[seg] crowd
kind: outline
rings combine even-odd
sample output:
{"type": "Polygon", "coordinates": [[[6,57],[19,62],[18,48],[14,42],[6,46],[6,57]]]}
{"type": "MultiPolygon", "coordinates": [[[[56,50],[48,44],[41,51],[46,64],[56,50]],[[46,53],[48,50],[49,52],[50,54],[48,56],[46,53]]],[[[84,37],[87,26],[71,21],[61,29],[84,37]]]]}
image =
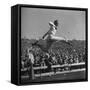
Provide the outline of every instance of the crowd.
{"type": "Polygon", "coordinates": [[[86,49],[84,41],[70,41],[72,44],[72,46],[59,42],[58,43],[54,43],[50,49],[49,48],[48,52],[45,52],[41,50],[42,49],[37,46],[34,46],[29,43],[29,42],[28,40],[28,44],[26,40],[23,40],[21,48],[21,72],[22,70],[21,75],[25,75],[28,74],[30,79],[34,79],[34,77],[35,79],[34,74],[37,74],[49,72],[54,72],[54,74],[58,71],[62,71],[71,70],[79,68],[83,68],[85,66],[80,67],[82,66],[75,67],[77,66],[74,67],[74,65],[72,68],[71,64],[77,63],[77,64],[82,62],[86,62],[86,49]],[[43,68],[44,69],[41,69],[41,65],[43,68]],[[46,68],[43,67],[43,66],[47,67],[46,66],[48,67],[46,68]],[[54,67],[54,68],[52,67],[53,65],[54,67]],[[55,65],[57,66],[54,66],[55,65]]]}
{"type": "Polygon", "coordinates": [[[31,49],[26,49],[25,54],[22,58],[22,63],[21,61],[22,67],[22,68],[30,66],[28,64],[28,62],[31,58],[32,60],[32,62],[34,67],[43,66],[47,66],[48,64],[51,65],[56,65],[71,64],[76,63],[85,62],[86,58],[85,52],[78,52],[74,49],[70,54],[68,51],[61,51],[57,50],[55,51],[51,50],[47,53],[46,53],[42,51],[38,48],[33,48],[31,49]]]}

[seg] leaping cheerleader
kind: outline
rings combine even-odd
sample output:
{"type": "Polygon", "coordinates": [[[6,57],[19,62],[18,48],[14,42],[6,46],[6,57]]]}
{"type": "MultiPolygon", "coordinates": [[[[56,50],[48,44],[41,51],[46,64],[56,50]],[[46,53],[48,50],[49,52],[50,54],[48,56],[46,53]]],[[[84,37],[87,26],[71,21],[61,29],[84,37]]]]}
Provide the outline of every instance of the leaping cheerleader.
{"type": "Polygon", "coordinates": [[[55,36],[55,35],[57,31],[58,24],[58,20],[53,21],[55,22],[49,22],[50,28],[48,32],[44,34],[42,38],[37,40],[36,42],[31,45],[34,45],[39,46],[44,52],[48,52],[49,49],[53,43],[54,42],[61,41],[67,44],[71,45],[65,38],[61,37],[59,37],[55,36]]]}

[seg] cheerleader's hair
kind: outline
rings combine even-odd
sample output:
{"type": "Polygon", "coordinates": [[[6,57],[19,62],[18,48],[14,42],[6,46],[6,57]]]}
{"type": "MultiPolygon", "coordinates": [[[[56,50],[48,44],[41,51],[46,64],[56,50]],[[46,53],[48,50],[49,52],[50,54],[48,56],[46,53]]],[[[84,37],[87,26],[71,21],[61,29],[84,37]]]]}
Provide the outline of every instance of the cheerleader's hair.
{"type": "Polygon", "coordinates": [[[54,23],[55,26],[57,27],[59,23],[58,24],[58,20],[55,20],[54,23]]]}

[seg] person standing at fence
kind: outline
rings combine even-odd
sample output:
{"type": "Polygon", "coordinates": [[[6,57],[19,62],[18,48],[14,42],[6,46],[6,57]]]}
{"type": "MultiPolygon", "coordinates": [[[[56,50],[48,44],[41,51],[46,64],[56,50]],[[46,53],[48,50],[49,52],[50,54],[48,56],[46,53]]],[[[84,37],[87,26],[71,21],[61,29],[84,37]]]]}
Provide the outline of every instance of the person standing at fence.
{"type": "Polygon", "coordinates": [[[34,56],[32,50],[28,50],[28,58],[29,68],[28,69],[29,79],[32,79],[32,81],[35,77],[34,76],[34,71],[33,67],[34,61],[34,56]]]}
{"type": "MultiPolygon", "coordinates": [[[[52,66],[51,68],[52,64],[49,60],[50,57],[48,53],[46,53],[45,58],[45,60],[44,60],[47,67],[47,72],[51,73],[50,72],[52,71],[52,66]]],[[[51,76],[51,74],[48,75],[51,76]]]]}

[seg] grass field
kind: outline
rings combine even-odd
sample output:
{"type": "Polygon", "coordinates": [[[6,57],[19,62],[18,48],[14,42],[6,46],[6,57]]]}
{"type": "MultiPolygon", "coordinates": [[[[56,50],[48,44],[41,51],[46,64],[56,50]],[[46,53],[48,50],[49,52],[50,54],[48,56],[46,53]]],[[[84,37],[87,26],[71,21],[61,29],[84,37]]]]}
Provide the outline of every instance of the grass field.
{"type": "Polygon", "coordinates": [[[34,77],[37,77],[33,80],[29,80],[28,76],[21,77],[21,82],[23,83],[27,82],[25,83],[34,82],[48,81],[59,80],[59,81],[62,80],[72,80],[81,79],[85,79],[86,78],[85,71],[87,70],[83,69],[77,69],[79,70],[68,71],[62,72],[58,72],[55,74],[51,72],[52,73],[38,74],[34,77]],[[46,74],[48,75],[45,75],[46,74]]]}

